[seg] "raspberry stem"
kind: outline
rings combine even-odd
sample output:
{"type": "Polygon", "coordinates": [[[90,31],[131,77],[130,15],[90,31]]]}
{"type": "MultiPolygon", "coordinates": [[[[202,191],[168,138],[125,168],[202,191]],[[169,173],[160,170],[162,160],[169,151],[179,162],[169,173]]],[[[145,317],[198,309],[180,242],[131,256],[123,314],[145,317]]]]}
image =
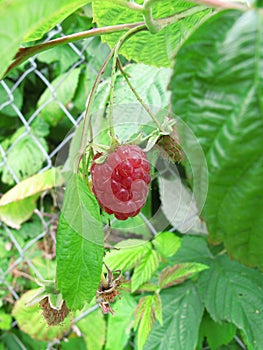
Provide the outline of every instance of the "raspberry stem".
{"type": "Polygon", "coordinates": [[[84,115],[82,132],[80,149],[79,152],[79,161],[77,169],[75,169],[76,173],[78,170],[80,161],[82,160],[83,167],[82,172],[83,170],[83,177],[85,181],[86,175],[86,157],[84,157],[85,150],[87,142],[88,136],[88,130],[90,133],[89,138],[90,138],[89,142],[92,143],[93,141],[92,122],[92,118],[91,107],[94,100],[96,91],[100,81],[102,74],[103,74],[106,67],[113,55],[114,51],[114,49],[110,51],[110,52],[98,73],[93,85],[90,93],[87,99],[86,106],[85,114],[84,115]]]}
{"type": "Polygon", "coordinates": [[[118,60],[118,65],[121,72],[128,85],[138,101],[146,111],[149,115],[153,121],[161,131],[165,131],[162,126],[146,104],[144,102],[132,84],[129,79],[128,76],[124,70],[119,59],[118,60]]]}
{"type": "Polygon", "coordinates": [[[134,28],[133,28],[124,34],[119,40],[115,46],[113,50],[114,50],[111,79],[110,91],[109,104],[109,128],[110,136],[114,139],[115,139],[115,135],[113,123],[113,109],[114,91],[114,87],[116,79],[116,72],[118,59],[119,51],[122,46],[125,42],[127,40],[136,33],[147,29],[144,25],[140,25],[134,28]]]}

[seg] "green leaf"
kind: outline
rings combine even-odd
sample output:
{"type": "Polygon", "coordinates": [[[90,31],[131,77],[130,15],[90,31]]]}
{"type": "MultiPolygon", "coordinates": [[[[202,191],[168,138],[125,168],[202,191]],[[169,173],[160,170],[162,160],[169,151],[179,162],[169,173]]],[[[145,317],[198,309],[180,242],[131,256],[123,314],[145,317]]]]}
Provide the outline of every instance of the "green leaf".
{"type": "Polygon", "coordinates": [[[208,266],[202,264],[196,263],[185,263],[183,264],[179,264],[174,266],[170,266],[164,269],[161,273],[159,277],[159,284],[160,288],[165,288],[178,284],[182,283],[185,279],[189,278],[198,273],[208,268],[208,266]]]}
{"type": "Polygon", "coordinates": [[[104,234],[97,202],[95,198],[90,191],[89,187],[82,181],[78,175],[73,174],[68,181],[64,198],[62,210],[60,217],[57,235],[57,274],[58,286],[69,308],[73,310],[82,308],[85,302],[89,302],[94,297],[99,284],[102,267],[102,263],[104,252],[104,234]]]}
{"type": "Polygon", "coordinates": [[[41,53],[37,56],[38,61],[46,63],[50,65],[51,63],[56,62],[57,62],[59,66],[59,70],[60,74],[64,72],[70,68],[74,63],[80,59],[79,55],[69,46],[67,45],[62,45],[41,53]]]}
{"type": "Polygon", "coordinates": [[[3,167],[2,182],[3,182],[9,185],[14,185],[15,181],[9,169],[11,169],[16,176],[19,181],[23,180],[39,171],[46,160],[47,144],[45,139],[41,137],[36,138],[35,134],[25,134],[24,136],[20,136],[25,132],[25,127],[20,127],[10,140],[9,144],[14,146],[9,150],[7,157],[5,166],[3,167]],[[18,140],[19,136],[21,138],[18,140]]]}
{"type": "Polygon", "coordinates": [[[145,282],[150,280],[153,274],[157,269],[160,263],[161,259],[161,257],[159,253],[154,250],[153,250],[151,246],[148,251],[140,260],[135,268],[133,275],[132,274],[131,291],[133,292],[139,288],[145,282]]]}
{"type": "Polygon", "coordinates": [[[154,313],[153,302],[154,296],[150,295],[145,297],[141,298],[136,310],[135,315],[135,322],[134,329],[136,330],[139,323],[137,342],[138,340],[138,350],[142,350],[147,339],[152,329],[154,322],[155,318],[154,313]]]}
{"type": "Polygon", "coordinates": [[[234,337],[236,333],[236,328],[233,324],[225,322],[218,323],[216,322],[206,313],[203,318],[200,327],[200,340],[202,340],[206,338],[208,344],[211,349],[212,350],[216,350],[222,345],[227,345],[234,337]]]}
{"type": "Polygon", "coordinates": [[[192,282],[188,281],[182,285],[167,289],[160,293],[163,307],[163,324],[162,328],[156,321],[144,348],[148,350],[161,350],[174,349],[179,350],[194,349],[197,344],[199,327],[204,309],[200,299],[199,295],[195,286],[192,282]]]}
{"type": "MultiPolygon", "coordinates": [[[[77,349],[80,350],[84,350],[88,349],[86,347],[85,341],[83,337],[78,337],[76,338],[68,338],[60,343],[61,349],[62,350],[73,350],[77,349]]],[[[100,349],[98,348],[97,348],[98,350],[100,349]]]]}
{"type": "MultiPolygon", "coordinates": [[[[186,42],[178,53],[174,72],[171,82],[173,112],[181,118],[192,130],[198,139],[205,152],[209,176],[209,188],[203,214],[204,218],[207,223],[211,240],[215,242],[223,241],[230,255],[236,259],[248,265],[263,268],[263,258],[261,246],[257,243],[263,239],[263,198],[262,194],[263,160],[263,137],[262,71],[263,57],[263,25],[262,14],[256,10],[250,10],[241,16],[239,12],[233,11],[221,12],[200,27],[186,42]]],[[[185,128],[181,127],[180,135],[182,143],[187,143],[183,132],[185,128]]]]}
{"type": "Polygon", "coordinates": [[[17,51],[22,42],[40,39],[42,36],[58,23],[75,11],[78,8],[90,2],[90,0],[74,0],[69,2],[66,0],[56,0],[46,3],[35,0],[27,0],[22,2],[19,0],[2,0],[0,3],[0,40],[1,52],[0,57],[1,61],[0,76],[4,73],[17,51]]]}
{"type": "MultiPolygon", "coordinates": [[[[166,68],[158,68],[141,64],[131,64],[125,67],[125,72],[128,76],[131,83],[141,98],[154,114],[157,114],[168,106],[170,98],[170,94],[167,90],[167,87],[171,73],[171,70],[166,68]]],[[[116,79],[114,90],[114,122],[116,133],[120,139],[125,141],[130,138],[132,134],[142,130],[144,124],[148,124],[152,125],[151,132],[156,126],[149,115],[137,100],[121,73],[119,74],[116,79]]],[[[163,119],[162,114],[159,118],[162,123],[163,119]]],[[[168,111],[164,111],[165,115],[167,115],[168,111]]]]}
{"type": "Polygon", "coordinates": [[[186,188],[183,184],[179,176],[174,173],[172,178],[167,179],[161,176],[158,178],[160,191],[160,197],[162,205],[162,210],[166,217],[169,221],[176,229],[182,233],[207,233],[205,223],[201,221],[195,198],[195,193],[186,188]]]}
{"type": "MultiPolygon", "coordinates": [[[[171,57],[174,52],[175,47],[179,46],[189,30],[193,30],[205,16],[212,12],[209,10],[204,10],[204,7],[200,7],[200,12],[184,18],[177,22],[167,26],[156,34],[152,34],[147,31],[138,33],[129,39],[121,49],[121,53],[128,59],[132,59],[136,61],[152,65],[169,67],[171,64],[171,57]]],[[[142,13],[134,11],[124,6],[118,1],[113,2],[108,0],[92,0],[94,18],[100,27],[117,24],[137,22],[142,22],[143,18],[142,13]]],[[[193,7],[193,4],[185,2],[178,2],[166,0],[156,2],[153,11],[153,17],[156,19],[173,15],[177,13],[193,7]]],[[[112,48],[124,33],[115,33],[103,36],[103,38],[112,48]]],[[[140,4],[144,1],[136,1],[140,4]]]]}
{"type": "Polygon", "coordinates": [[[166,231],[167,232],[162,232],[157,235],[153,240],[152,243],[158,252],[167,258],[172,256],[177,252],[181,245],[181,239],[178,237],[173,233],[166,231]]]}
{"type": "Polygon", "coordinates": [[[18,202],[14,202],[7,205],[4,205],[0,207],[0,219],[7,225],[11,227],[16,229],[20,229],[22,223],[28,220],[32,216],[34,211],[36,207],[36,202],[40,194],[36,194],[18,202]]]}
{"type": "Polygon", "coordinates": [[[148,253],[151,248],[151,244],[145,241],[137,239],[128,239],[117,244],[114,246],[120,250],[113,250],[108,254],[107,254],[105,258],[105,262],[112,270],[119,269],[126,271],[131,269],[138,264],[141,259],[148,253]]]}
{"type": "Polygon", "coordinates": [[[263,317],[263,301],[262,297],[263,289],[263,275],[259,272],[245,267],[234,261],[232,261],[226,256],[219,256],[209,269],[201,274],[198,280],[198,284],[201,296],[206,308],[213,319],[217,322],[226,321],[234,324],[242,331],[249,349],[258,350],[262,349],[263,339],[262,329],[263,317]]]}
{"type": "Polygon", "coordinates": [[[124,349],[130,337],[130,332],[133,325],[134,319],[134,314],[136,306],[135,300],[130,294],[126,293],[121,293],[121,299],[116,302],[113,306],[113,310],[115,311],[115,315],[109,314],[108,318],[107,329],[107,339],[106,343],[105,350],[109,350],[124,349]]]}
{"type": "Polygon", "coordinates": [[[80,68],[78,68],[73,70],[69,73],[67,72],[61,75],[54,79],[51,83],[51,87],[47,87],[43,94],[41,96],[38,102],[37,106],[40,107],[43,105],[45,105],[41,111],[41,115],[45,122],[49,124],[54,127],[65,115],[65,113],[61,107],[60,102],[67,110],[67,105],[73,98],[78,82],[80,72],[80,68]]]}
{"type": "Polygon", "coordinates": [[[6,313],[1,310],[0,311],[0,329],[3,330],[9,330],[11,327],[12,323],[12,319],[11,315],[6,313]]]}
{"type": "Polygon", "coordinates": [[[36,207],[36,201],[42,192],[50,189],[56,186],[60,186],[64,181],[60,172],[57,168],[53,168],[33,176],[19,183],[1,197],[0,202],[0,217],[3,222],[8,225],[14,228],[19,229],[21,224],[27,220],[32,216],[33,212],[36,207]]]}
{"type": "Polygon", "coordinates": [[[153,305],[155,317],[162,327],[163,323],[162,312],[162,301],[158,292],[157,292],[153,294],[153,299],[154,307],[153,305]]]}
{"type": "Polygon", "coordinates": [[[97,309],[97,310],[91,313],[86,317],[78,322],[77,325],[80,329],[84,336],[87,347],[90,350],[100,350],[102,349],[105,342],[106,332],[106,323],[103,315],[100,309],[97,309]]]}
{"type": "Polygon", "coordinates": [[[16,320],[20,329],[34,339],[39,340],[52,341],[59,338],[70,329],[71,325],[71,316],[69,316],[65,319],[64,319],[63,323],[58,326],[47,327],[47,325],[42,315],[42,310],[38,304],[28,307],[25,304],[30,300],[37,290],[33,289],[23,294],[21,298],[16,302],[14,307],[12,313],[16,320]]]}
{"type": "Polygon", "coordinates": [[[180,248],[176,254],[174,255],[172,260],[176,263],[183,263],[190,262],[197,263],[195,262],[201,263],[206,265],[210,265],[212,261],[213,257],[214,258],[207,245],[207,242],[205,238],[200,236],[199,237],[189,236],[184,236],[182,239],[182,243],[180,248]]]}

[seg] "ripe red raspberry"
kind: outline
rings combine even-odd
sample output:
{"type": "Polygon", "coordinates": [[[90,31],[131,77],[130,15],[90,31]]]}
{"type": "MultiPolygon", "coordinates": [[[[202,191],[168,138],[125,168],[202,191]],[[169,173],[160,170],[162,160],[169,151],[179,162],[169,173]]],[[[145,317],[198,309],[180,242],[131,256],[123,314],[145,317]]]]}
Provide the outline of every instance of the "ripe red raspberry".
{"type": "Polygon", "coordinates": [[[151,181],[150,172],[150,166],[145,154],[137,145],[121,145],[113,152],[109,154],[106,160],[103,164],[97,164],[94,160],[100,156],[98,155],[95,156],[91,167],[92,185],[92,189],[101,207],[109,214],[114,214],[117,219],[121,220],[125,220],[129,217],[136,216],[144,205],[148,194],[148,185],[151,181]]]}

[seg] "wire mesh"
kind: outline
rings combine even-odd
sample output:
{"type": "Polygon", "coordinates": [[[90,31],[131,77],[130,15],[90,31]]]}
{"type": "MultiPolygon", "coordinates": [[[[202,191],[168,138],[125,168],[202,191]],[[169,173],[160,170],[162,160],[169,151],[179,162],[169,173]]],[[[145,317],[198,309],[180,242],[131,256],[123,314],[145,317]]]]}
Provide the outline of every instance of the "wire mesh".
{"type": "MultiPolygon", "coordinates": [[[[27,137],[30,137],[33,142],[35,148],[39,150],[43,157],[43,162],[41,167],[37,172],[42,172],[54,166],[58,154],[71,139],[74,133],[74,129],[79,123],[83,117],[83,113],[76,116],[71,114],[70,109],[62,103],[57,95],[58,88],[73,70],[85,62],[85,57],[83,53],[90,43],[90,40],[85,40],[77,45],[72,43],[66,44],[78,57],[57,84],[53,86],[46,76],[37,59],[37,55],[29,59],[19,76],[11,87],[8,83],[9,77],[0,82],[0,87],[2,87],[2,103],[0,103],[0,115],[2,110],[7,107],[12,109],[12,118],[11,123],[16,123],[17,129],[24,127],[23,131],[5,150],[0,144],[0,168],[5,169],[11,177],[15,185],[21,181],[14,168],[9,164],[8,159],[11,152],[15,149],[16,145],[27,137]],[[61,142],[52,149],[48,151],[39,140],[37,136],[32,132],[32,125],[43,109],[52,102],[56,104],[63,113],[63,117],[68,119],[68,130],[65,130],[65,136],[61,142]],[[32,80],[34,76],[50,91],[51,97],[32,112],[29,116],[25,116],[21,107],[17,105],[15,97],[16,90],[30,77],[32,80]],[[71,129],[72,133],[68,134],[71,129]]],[[[35,209],[34,214],[38,216],[42,224],[34,234],[32,238],[27,240],[25,244],[21,244],[15,232],[15,230],[11,229],[2,222],[0,222],[0,240],[3,240],[5,250],[15,249],[15,253],[10,258],[8,267],[0,264],[0,289],[8,291],[3,299],[13,304],[19,299],[19,291],[14,280],[18,278],[27,279],[33,279],[34,275],[41,280],[46,278],[34,263],[32,257],[32,250],[40,245],[47,236],[55,244],[55,236],[53,226],[56,226],[58,219],[58,213],[51,214],[47,221],[47,213],[43,213],[41,210],[35,209]],[[26,272],[30,269],[30,273],[26,272]]],[[[64,36],[61,25],[57,25],[55,29],[49,33],[44,41],[48,41],[55,37],[64,36]]],[[[77,317],[73,324],[82,318],[97,308],[97,306],[77,317]]],[[[52,349],[57,342],[53,341],[48,344],[47,349],[52,349]]],[[[24,348],[22,343],[17,338],[17,344],[24,348]]],[[[46,258],[53,259],[55,254],[51,255],[46,258]]],[[[12,327],[16,327],[16,322],[13,322],[12,327]]]]}

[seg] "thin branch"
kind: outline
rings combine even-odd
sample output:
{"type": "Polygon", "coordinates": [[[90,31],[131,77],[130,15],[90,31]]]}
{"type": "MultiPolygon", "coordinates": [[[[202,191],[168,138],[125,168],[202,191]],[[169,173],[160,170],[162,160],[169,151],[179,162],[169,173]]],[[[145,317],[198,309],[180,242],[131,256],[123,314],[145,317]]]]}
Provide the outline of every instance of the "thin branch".
{"type": "MultiPolygon", "coordinates": [[[[213,8],[224,9],[234,9],[244,11],[249,9],[249,6],[245,4],[239,3],[233,1],[217,0],[195,0],[195,4],[196,3],[208,6],[213,8]]],[[[191,2],[193,1],[189,0],[187,1],[191,1],[191,2]]]]}
{"type": "Polygon", "coordinates": [[[114,87],[116,78],[116,74],[117,62],[119,51],[123,44],[133,35],[141,31],[146,30],[147,30],[147,28],[144,24],[132,29],[127,32],[120,38],[115,47],[114,52],[112,68],[111,80],[110,91],[110,98],[109,103],[110,101],[109,110],[109,127],[110,135],[114,140],[115,134],[114,136],[113,117],[113,107],[114,87]]]}
{"type": "Polygon", "coordinates": [[[160,31],[162,28],[158,21],[153,19],[152,14],[152,5],[153,7],[154,3],[160,1],[158,0],[145,0],[143,5],[143,9],[144,19],[148,29],[149,29],[150,32],[154,34],[160,31]]]}
{"type": "MultiPolygon", "coordinates": [[[[90,138],[89,140],[90,144],[93,140],[92,125],[91,121],[92,119],[91,107],[94,100],[96,91],[102,76],[106,67],[113,55],[114,51],[114,49],[110,51],[110,52],[98,73],[95,80],[90,93],[87,99],[82,131],[81,142],[80,146],[79,155],[80,155],[78,164],[77,169],[74,169],[74,172],[77,172],[79,167],[80,161],[83,157],[83,156],[87,142],[88,136],[88,131],[90,131],[90,138]]],[[[84,167],[83,169],[84,179],[85,177],[85,169],[84,167]]],[[[85,167],[85,164],[83,164],[84,166],[85,167]]]]}
{"type": "Polygon", "coordinates": [[[161,131],[163,129],[162,126],[156,118],[149,108],[144,102],[138,93],[135,88],[130,81],[127,74],[126,73],[123,68],[120,61],[118,59],[118,65],[121,72],[128,85],[138,101],[149,115],[153,121],[161,131]]]}
{"type": "Polygon", "coordinates": [[[50,41],[25,48],[20,48],[16,55],[14,60],[10,66],[7,69],[2,78],[3,78],[13,69],[34,55],[41,52],[58,46],[88,38],[108,34],[129,30],[138,26],[144,24],[144,22],[135,22],[137,23],[124,24],[104,27],[98,28],[94,28],[90,30],[72,34],[70,35],[55,39],[50,41]]]}
{"type": "Polygon", "coordinates": [[[124,0],[115,0],[115,2],[125,7],[134,10],[132,11],[143,12],[143,6],[136,3],[137,2],[131,1],[127,2],[127,0],[126,1],[124,0]]]}
{"type": "Polygon", "coordinates": [[[185,18],[208,9],[208,7],[207,6],[197,5],[180,12],[179,12],[167,17],[159,19],[157,19],[157,22],[164,28],[169,25],[177,22],[185,18]]]}
{"type": "MultiPolygon", "coordinates": [[[[137,22],[133,23],[123,24],[98,28],[94,28],[90,30],[81,32],[55,39],[50,41],[25,48],[20,48],[15,57],[14,60],[8,68],[2,77],[3,78],[13,69],[34,55],[43,51],[68,43],[77,41],[95,36],[99,36],[129,30],[142,25],[146,25],[146,22],[137,22]]],[[[210,7],[221,9],[235,9],[243,11],[247,10],[249,7],[240,3],[230,2],[222,0],[196,0],[196,3],[203,4],[200,6],[195,6],[179,13],[166,17],[154,20],[161,29],[186,17],[202,11],[210,7]]],[[[160,0],[148,0],[146,4],[147,8],[160,0]]],[[[135,3],[126,3],[125,1],[125,6],[130,8],[134,7],[135,3]]],[[[120,3],[124,4],[121,0],[120,3]]],[[[147,21],[147,14],[146,19],[147,21]]]]}

